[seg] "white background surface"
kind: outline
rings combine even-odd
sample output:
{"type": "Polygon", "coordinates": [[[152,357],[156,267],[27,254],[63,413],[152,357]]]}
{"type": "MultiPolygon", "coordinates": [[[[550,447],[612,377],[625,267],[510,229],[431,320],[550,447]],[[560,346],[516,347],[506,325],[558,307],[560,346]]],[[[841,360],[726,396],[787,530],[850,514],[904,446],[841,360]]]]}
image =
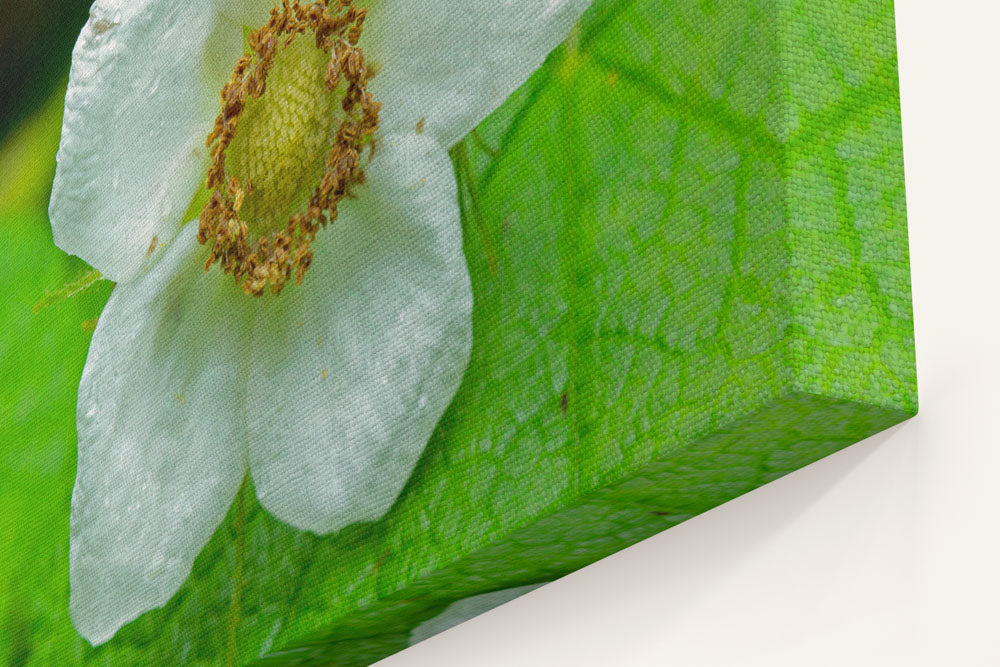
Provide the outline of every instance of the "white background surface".
{"type": "Polygon", "coordinates": [[[993,0],[896,0],[921,413],[913,419],[381,662],[383,667],[537,667],[745,665],[789,666],[862,665],[1000,665],[1000,424],[996,412],[1000,405],[1000,186],[1000,92],[999,10],[993,0]]]}

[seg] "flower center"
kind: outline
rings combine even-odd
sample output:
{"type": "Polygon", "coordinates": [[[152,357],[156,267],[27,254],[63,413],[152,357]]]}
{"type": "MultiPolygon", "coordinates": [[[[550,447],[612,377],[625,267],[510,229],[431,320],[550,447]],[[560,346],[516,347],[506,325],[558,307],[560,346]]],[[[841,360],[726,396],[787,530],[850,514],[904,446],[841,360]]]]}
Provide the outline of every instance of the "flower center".
{"type": "Polygon", "coordinates": [[[217,262],[249,294],[260,297],[268,287],[277,295],[292,276],[300,284],[314,257],[310,246],[318,230],[337,218],[337,204],[365,179],[360,154],[377,129],[380,106],[367,91],[368,70],[361,50],[357,47],[367,10],[354,8],[352,0],[319,0],[303,7],[298,0],[283,0],[281,7],[273,8],[266,24],[248,35],[249,52],[237,60],[231,78],[221,89],[222,110],[207,141],[213,159],[207,175],[207,187],[214,192],[200,215],[198,241],[212,246],[205,271],[217,262]],[[301,36],[311,30],[315,39],[301,36]]]}
{"type": "Polygon", "coordinates": [[[269,73],[267,86],[261,98],[248,100],[240,122],[241,130],[230,144],[226,160],[227,172],[238,175],[247,190],[240,213],[252,231],[262,236],[272,234],[284,228],[289,218],[309,196],[323,174],[327,154],[335,138],[339,106],[335,97],[324,90],[323,73],[328,57],[303,39],[298,39],[286,48],[269,73]]]}

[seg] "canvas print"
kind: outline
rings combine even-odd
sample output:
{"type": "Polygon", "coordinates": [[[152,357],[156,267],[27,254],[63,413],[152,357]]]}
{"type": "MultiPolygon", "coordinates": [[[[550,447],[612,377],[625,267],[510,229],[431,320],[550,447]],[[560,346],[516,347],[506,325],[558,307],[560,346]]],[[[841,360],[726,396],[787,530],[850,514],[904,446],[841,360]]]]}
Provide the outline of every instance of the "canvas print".
{"type": "MultiPolygon", "coordinates": [[[[24,6],[8,18],[31,45],[48,33],[69,35],[64,51],[53,45],[30,83],[12,75],[0,146],[0,237],[10,252],[0,275],[0,660],[13,665],[140,664],[369,664],[906,419],[917,409],[894,22],[892,0],[800,1],[592,0],[98,0],[68,4],[65,10],[24,6]]],[[[0,33],[13,53],[18,35],[0,33]]]]}

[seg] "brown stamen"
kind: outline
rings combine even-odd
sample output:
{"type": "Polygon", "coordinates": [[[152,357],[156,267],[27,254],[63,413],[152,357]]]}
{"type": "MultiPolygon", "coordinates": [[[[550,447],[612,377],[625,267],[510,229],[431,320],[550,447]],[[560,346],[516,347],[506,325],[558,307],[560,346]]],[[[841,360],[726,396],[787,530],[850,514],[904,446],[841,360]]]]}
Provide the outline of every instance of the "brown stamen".
{"type": "Polygon", "coordinates": [[[380,106],[366,89],[370,73],[358,44],[368,10],[353,7],[353,0],[319,0],[303,7],[298,0],[282,0],[282,6],[272,9],[268,22],[248,36],[250,52],[237,59],[231,79],[221,88],[221,111],[205,144],[211,148],[212,162],[207,175],[207,187],[214,192],[200,214],[198,240],[202,244],[211,243],[211,252],[205,264],[206,271],[217,262],[249,294],[260,297],[269,285],[273,294],[279,294],[291,276],[300,284],[314,257],[310,246],[318,230],[338,217],[338,203],[365,181],[360,155],[378,128],[380,106]],[[279,48],[287,48],[297,36],[309,30],[314,31],[316,47],[330,56],[324,77],[326,91],[333,95],[342,83],[347,83],[341,106],[345,115],[335,135],[322,175],[304,209],[290,216],[284,228],[253,240],[249,225],[239,216],[245,198],[252,195],[254,184],[226,171],[226,155],[249,99],[259,99],[265,92],[267,79],[279,48]]]}

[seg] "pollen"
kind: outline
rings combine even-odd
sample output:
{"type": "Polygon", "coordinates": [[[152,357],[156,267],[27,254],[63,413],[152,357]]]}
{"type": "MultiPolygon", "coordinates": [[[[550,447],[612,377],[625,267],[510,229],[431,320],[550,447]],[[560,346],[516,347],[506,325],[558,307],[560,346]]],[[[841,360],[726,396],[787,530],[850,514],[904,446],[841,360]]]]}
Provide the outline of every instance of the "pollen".
{"type": "Polygon", "coordinates": [[[213,193],[200,214],[198,242],[211,246],[205,269],[217,263],[248,294],[261,297],[268,290],[278,295],[292,278],[300,285],[313,260],[312,244],[318,231],[337,219],[339,203],[364,182],[363,149],[371,148],[381,106],[366,89],[372,74],[358,45],[368,10],[354,7],[353,0],[320,0],[304,6],[297,0],[283,0],[281,7],[272,8],[268,22],[248,35],[249,51],[237,60],[231,78],[221,89],[221,111],[207,140],[212,160],[205,185],[213,193]]]}

